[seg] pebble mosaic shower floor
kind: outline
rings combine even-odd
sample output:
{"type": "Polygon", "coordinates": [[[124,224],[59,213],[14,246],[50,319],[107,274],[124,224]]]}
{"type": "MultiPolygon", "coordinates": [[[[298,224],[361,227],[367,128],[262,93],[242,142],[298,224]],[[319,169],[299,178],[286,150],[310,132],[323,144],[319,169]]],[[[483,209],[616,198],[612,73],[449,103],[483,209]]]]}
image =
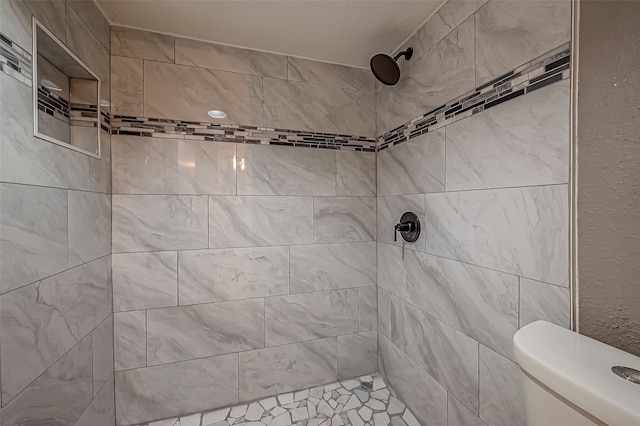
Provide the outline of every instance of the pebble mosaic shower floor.
{"type": "Polygon", "coordinates": [[[142,426],[232,426],[343,426],[347,425],[360,426],[421,426],[413,414],[397,397],[395,393],[385,382],[381,376],[375,374],[295,392],[282,394],[251,403],[183,417],[167,419],[138,425],[142,426]]]}

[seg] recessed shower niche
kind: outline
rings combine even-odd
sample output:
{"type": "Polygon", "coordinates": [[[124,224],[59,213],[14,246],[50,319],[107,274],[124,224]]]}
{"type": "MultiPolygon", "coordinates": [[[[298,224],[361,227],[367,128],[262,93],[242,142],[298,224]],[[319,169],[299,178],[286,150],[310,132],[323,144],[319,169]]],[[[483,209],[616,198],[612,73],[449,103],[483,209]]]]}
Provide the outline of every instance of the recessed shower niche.
{"type": "Polygon", "coordinates": [[[33,51],[38,53],[33,58],[33,71],[32,78],[34,117],[34,136],[100,159],[100,78],[84,63],[60,40],[37,20],[33,17],[33,51]]]}

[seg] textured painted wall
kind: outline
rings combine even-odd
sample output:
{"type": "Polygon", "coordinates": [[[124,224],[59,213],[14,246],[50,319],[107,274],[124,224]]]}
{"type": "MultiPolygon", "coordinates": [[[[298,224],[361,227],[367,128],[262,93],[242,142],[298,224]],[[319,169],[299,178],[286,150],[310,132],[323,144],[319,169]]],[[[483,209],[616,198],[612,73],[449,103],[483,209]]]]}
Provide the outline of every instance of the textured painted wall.
{"type": "Polygon", "coordinates": [[[640,66],[640,3],[632,1],[590,1],[581,3],[580,18],[578,132],[578,237],[579,317],[580,332],[640,356],[640,223],[640,77],[638,73],[640,66]]]}

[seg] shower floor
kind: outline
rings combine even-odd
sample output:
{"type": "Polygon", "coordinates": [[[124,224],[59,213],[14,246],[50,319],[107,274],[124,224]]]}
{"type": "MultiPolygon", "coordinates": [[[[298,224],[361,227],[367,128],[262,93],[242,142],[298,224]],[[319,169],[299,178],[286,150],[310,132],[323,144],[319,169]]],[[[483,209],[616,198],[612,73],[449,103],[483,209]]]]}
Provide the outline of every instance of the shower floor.
{"type": "Polygon", "coordinates": [[[377,373],[358,378],[315,387],[301,391],[282,394],[251,403],[192,415],[140,424],[139,426],[289,426],[341,426],[345,425],[362,426],[421,426],[413,414],[397,397],[395,393],[377,373]]]}

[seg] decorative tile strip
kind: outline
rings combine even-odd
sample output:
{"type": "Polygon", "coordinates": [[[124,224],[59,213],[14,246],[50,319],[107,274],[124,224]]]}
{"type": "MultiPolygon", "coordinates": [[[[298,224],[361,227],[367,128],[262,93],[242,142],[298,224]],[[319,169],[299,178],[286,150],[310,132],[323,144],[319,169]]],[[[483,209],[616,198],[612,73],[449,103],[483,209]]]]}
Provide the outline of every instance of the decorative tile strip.
{"type": "MultiPolygon", "coordinates": [[[[57,119],[68,123],[72,126],[95,127],[97,120],[97,106],[95,105],[76,103],[71,103],[66,99],[62,97],[43,86],[38,86],[38,109],[43,112],[57,119]]],[[[110,117],[109,113],[105,108],[101,108],[101,128],[110,134],[110,117]]]]}
{"type": "Polygon", "coordinates": [[[419,136],[470,116],[509,100],[529,93],[547,85],[569,78],[570,74],[570,47],[568,43],[487,83],[425,114],[419,116],[401,126],[391,130],[378,138],[377,150],[379,151],[419,136]]]}
{"type": "Polygon", "coordinates": [[[346,135],[270,128],[262,127],[177,120],[123,116],[115,115],[111,120],[112,134],[144,136],[196,140],[269,145],[277,145],[316,148],[375,152],[377,141],[373,138],[346,135]]]}
{"type": "Polygon", "coordinates": [[[0,71],[31,87],[31,54],[16,44],[3,34],[0,32],[0,71]]]}

